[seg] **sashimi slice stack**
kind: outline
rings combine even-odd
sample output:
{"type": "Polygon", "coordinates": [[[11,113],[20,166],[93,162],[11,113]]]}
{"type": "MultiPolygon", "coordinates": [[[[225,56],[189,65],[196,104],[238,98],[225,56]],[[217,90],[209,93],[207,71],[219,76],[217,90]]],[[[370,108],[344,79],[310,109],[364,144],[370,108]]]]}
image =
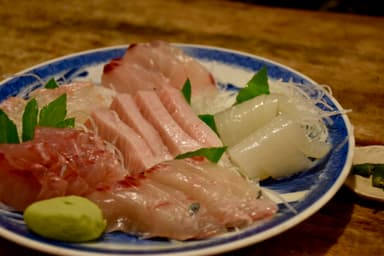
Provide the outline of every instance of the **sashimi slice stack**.
{"type": "Polygon", "coordinates": [[[95,130],[99,136],[115,145],[121,152],[125,160],[125,168],[131,173],[136,173],[144,171],[161,162],[172,159],[181,154],[194,151],[204,147],[218,147],[223,145],[217,135],[202,121],[198,118],[186,101],[180,91],[168,85],[157,91],[151,90],[139,90],[134,95],[123,93],[119,93],[114,99],[109,109],[97,109],[91,112],[88,127],[95,130]]]}
{"type": "Polygon", "coordinates": [[[228,169],[201,159],[172,160],[161,163],[143,173],[127,177],[108,189],[95,191],[87,197],[92,200],[102,208],[108,224],[108,231],[123,231],[137,234],[145,238],[154,237],[166,237],[179,240],[200,239],[227,232],[229,228],[241,228],[271,217],[276,213],[277,207],[273,202],[267,199],[258,198],[259,188],[228,169]]]}

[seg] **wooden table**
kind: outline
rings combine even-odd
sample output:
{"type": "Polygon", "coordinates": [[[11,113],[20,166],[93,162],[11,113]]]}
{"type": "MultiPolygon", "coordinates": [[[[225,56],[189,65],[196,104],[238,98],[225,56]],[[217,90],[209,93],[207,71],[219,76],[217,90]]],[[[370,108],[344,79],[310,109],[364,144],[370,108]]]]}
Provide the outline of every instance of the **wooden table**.
{"type": "MultiPolygon", "coordinates": [[[[270,8],[233,1],[208,1],[204,0],[184,1],[169,0],[165,1],[148,0],[144,1],[87,0],[77,1],[30,1],[0,0],[0,75],[11,74],[41,62],[75,52],[101,47],[160,39],[175,42],[203,44],[224,47],[249,52],[287,65],[307,75],[319,83],[330,85],[334,95],[345,108],[353,110],[349,115],[354,126],[357,144],[384,144],[384,116],[381,111],[384,107],[384,18],[270,8]]],[[[304,222],[284,233],[264,242],[227,254],[230,255],[381,255],[384,251],[384,204],[367,201],[358,197],[343,187],[333,199],[318,212],[304,222]]],[[[0,255],[40,255],[42,254],[23,247],[0,238],[0,255]]]]}

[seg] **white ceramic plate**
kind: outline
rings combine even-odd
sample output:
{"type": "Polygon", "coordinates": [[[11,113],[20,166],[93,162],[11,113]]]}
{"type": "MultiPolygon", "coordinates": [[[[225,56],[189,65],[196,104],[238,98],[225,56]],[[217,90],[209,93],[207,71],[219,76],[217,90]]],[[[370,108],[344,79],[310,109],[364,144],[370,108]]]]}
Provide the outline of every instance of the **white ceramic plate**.
{"type": "MultiPolygon", "coordinates": [[[[330,154],[310,170],[292,177],[273,182],[269,181],[262,184],[265,188],[273,190],[289,201],[291,206],[296,209],[297,215],[289,210],[283,204],[279,204],[279,212],[273,219],[260,225],[229,233],[209,239],[200,241],[172,242],[165,240],[142,240],[135,236],[118,232],[105,234],[101,239],[88,243],[66,243],[48,240],[35,235],[27,230],[21,214],[11,212],[6,209],[0,210],[0,235],[21,245],[54,254],[80,255],[200,255],[215,254],[247,246],[265,240],[285,231],[303,221],[316,212],[331,199],[344,182],[351,167],[354,139],[349,121],[345,115],[334,115],[328,125],[329,139],[334,146],[330,154]]],[[[222,84],[242,85],[250,79],[253,74],[263,66],[267,66],[269,77],[286,81],[291,80],[309,87],[318,87],[316,83],[304,75],[285,66],[269,60],[241,52],[226,49],[196,45],[174,44],[202,62],[213,74],[218,82],[222,84]]],[[[111,59],[122,56],[126,49],[126,45],[116,47],[100,49],[75,54],[41,64],[24,71],[18,74],[34,74],[46,81],[53,76],[68,81],[76,79],[90,79],[99,83],[103,65],[111,59]]],[[[0,86],[0,101],[10,96],[41,86],[36,79],[31,76],[18,76],[2,82],[0,86]]],[[[336,111],[341,110],[339,103],[329,95],[324,95],[323,99],[336,111]]]]}

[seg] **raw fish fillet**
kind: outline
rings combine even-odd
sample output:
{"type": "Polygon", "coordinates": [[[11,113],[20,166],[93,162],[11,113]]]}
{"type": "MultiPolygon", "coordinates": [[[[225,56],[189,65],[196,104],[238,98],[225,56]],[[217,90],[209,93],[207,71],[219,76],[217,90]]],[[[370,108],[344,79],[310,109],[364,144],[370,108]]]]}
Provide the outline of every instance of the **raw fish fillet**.
{"type": "Polygon", "coordinates": [[[161,163],[143,173],[128,177],[107,189],[100,189],[87,196],[102,208],[108,224],[108,231],[118,230],[139,235],[145,237],[165,237],[178,240],[197,239],[209,237],[225,232],[230,228],[241,228],[273,216],[277,210],[277,206],[267,198],[259,198],[261,192],[254,184],[247,181],[231,170],[206,161],[203,157],[183,160],[172,160],[161,163]]]}
{"type": "Polygon", "coordinates": [[[111,109],[115,111],[119,114],[120,119],[134,129],[136,133],[140,135],[144,139],[148,146],[151,150],[154,156],[163,161],[172,159],[172,157],[167,148],[164,144],[159,134],[156,130],[144,117],[141,113],[133,98],[130,94],[121,93],[116,96],[113,101],[111,105],[111,109]]]}
{"type": "MultiPolygon", "coordinates": [[[[30,93],[30,98],[35,98],[40,109],[60,96],[65,93],[67,94],[67,116],[76,118],[75,123],[77,127],[81,126],[88,118],[91,110],[102,107],[109,107],[116,92],[104,87],[95,85],[90,82],[75,82],[68,84],[62,85],[54,89],[50,89],[40,88],[35,90],[30,93]]],[[[27,100],[17,96],[15,97],[11,97],[1,102],[0,107],[16,125],[18,129],[18,133],[21,134],[22,124],[21,120],[27,100]]]]}
{"type": "Polygon", "coordinates": [[[176,122],[166,109],[160,100],[156,92],[152,91],[138,91],[135,96],[135,100],[141,112],[159,133],[163,141],[169,150],[173,157],[187,152],[194,151],[202,147],[200,143],[187,134],[176,122]]]}
{"type": "Polygon", "coordinates": [[[116,112],[108,109],[98,109],[98,110],[91,112],[91,121],[89,127],[93,128],[98,135],[116,146],[122,154],[124,159],[125,167],[130,173],[141,172],[151,167],[161,161],[155,157],[143,138],[119,118],[116,112]],[[95,124],[95,128],[91,126],[95,124]]]}
{"type": "Polygon", "coordinates": [[[174,88],[170,86],[165,86],[158,90],[157,91],[161,101],[173,118],[179,125],[185,131],[193,138],[197,141],[202,145],[206,147],[219,147],[223,145],[221,141],[213,130],[207,125],[194,113],[192,109],[185,99],[180,90],[174,88]]]}
{"type": "Polygon", "coordinates": [[[114,88],[118,91],[132,93],[136,90],[157,89],[164,84],[169,84],[177,89],[181,89],[188,77],[192,85],[192,95],[195,96],[212,93],[217,91],[214,79],[211,73],[200,63],[191,57],[183,53],[183,51],[170,45],[169,43],[161,41],[153,41],[155,42],[133,44],[129,46],[123,58],[113,60],[109,63],[105,65],[102,77],[102,84],[107,87],[114,88]]]}
{"type": "Polygon", "coordinates": [[[88,196],[88,198],[96,203],[103,210],[103,214],[107,221],[107,231],[121,231],[138,235],[144,238],[157,237],[163,237],[172,239],[185,240],[195,238],[202,238],[214,235],[225,231],[224,226],[220,225],[212,215],[208,214],[204,208],[195,213],[193,209],[196,202],[189,198],[183,193],[172,188],[141,175],[138,177],[127,177],[108,190],[98,190],[88,196]]]}
{"type": "Polygon", "coordinates": [[[22,210],[31,203],[38,200],[59,196],[68,195],[84,195],[96,189],[106,188],[117,181],[122,179],[126,174],[114,152],[107,148],[102,140],[93,134],[73,129],[65,128],[37,128],[35,131],[35,136],[33,140],[19,144],[0,144],[0,201],[18,210],[22,210]]]}
{"type": "Polygon", "coordinates": [[[105,87],[110,88],[120,93],[126,93],[133,94],[139,90],[153,90],[159,87],[164,84],[168,84],[167,78],[156,72],[153,72],[137,64],[128,62],[124,62],[123,59],[114,59],[109,63],[104,66],[102,77],[102,85],[105,87]]]}

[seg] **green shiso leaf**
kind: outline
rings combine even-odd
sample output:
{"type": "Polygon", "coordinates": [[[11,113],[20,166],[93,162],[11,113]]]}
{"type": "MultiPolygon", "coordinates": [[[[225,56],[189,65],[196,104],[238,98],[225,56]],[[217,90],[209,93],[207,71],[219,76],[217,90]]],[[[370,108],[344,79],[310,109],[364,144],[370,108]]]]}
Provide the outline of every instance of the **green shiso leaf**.
{"type": "Polygon", "coordinates": [[[218,135],[216,124],[214,119],[214,115],[208,114],[204,114],[197,116],[205,123],[218,135]]]}
{"type": "Polygon", "coordinates": [[[65,119],[66,113],[67,113],[66,108],[66,103],[67,95],[63,94],[56,99],[51,102],[47,105],[42,108],[39,114],[39,126],[52,127],[56,127],[57,124],[65,119]]]}
{"type": "Polygon", "coordinates": [[[34,136],[34,131],[37,124],[38,110],[38,105],[36,99],[31,99],[27,104],[25,107],[24,112],[22,118],[22,141],[25,141],[32,140],[34,136]]]}
{"type": "MultiPolygon", "coordinates": [[[[22,117],[22,132],[21,137],[22,141],[27,141],[33,139],[36,126],[63,128],[74,128],[75,124],[75,118],[66,118],[67,110],[67,94],[63,94],[54,100],[46,105],[39,111],[38,103],[36,99],[32,99],[27,102],[22,117]]],[[[18,135],[17,127],[13,121],[9,119],[9,118],[4,111],[0,109],[0,143],[12,143],[16,144],[21,142],[18,135]]],[[[56,82],[51,79],[52,80],[54,84],[56,82]]]]}
{"type": "Polygon", "coordinates": [[[204,148],[199,149],[195,151],[189,152],[176,156],[176,159],[182,159],[197,156],[202,156],[206,158],[210,161],[214,163],[217,163],[220,159],[223,154],[227,148],[225,145],[224,147],[220,147],[204,148]]]}
{"type": "Polygon", "coordinates": [[[75,118],[69,118],[58,122],[55,126],[57,128],[74,128],[75,124],[75,118]]]}
{"type": "Polygon", "coordinates": [[[54,78],[52,78],[45,84],[44,88],[49,89],[53,89],[58,88],[58,85],[54,78]]]}
{"type": "Polygon", "coordinates": [[[16,125],[15,124],[12,120],[10,120],[6,113],[1,109],[0,110],[0,130],[1,128],[0,135],[0,143],[6,143],[15,144],[19,143],[19,139],[16,125]]]}
{"type": "Polygon", "coordinates": [[[182,91],[182,93],[184,97],[188,103],[189,104],[191,104],[191,84],[189,79],[187,79],[184,84],[181,91],[182,91]]]}
{"type": "Polygon", "coordinates": [[[267,68],[264,66],[252,77],[250,81],[247,82],[247,86],[243,88],[239,91],[237,96],[236,99],[236,104],[246,101],[260,95],[265,94],[269,94],[269,88],[267,72],[267,68]]]}

